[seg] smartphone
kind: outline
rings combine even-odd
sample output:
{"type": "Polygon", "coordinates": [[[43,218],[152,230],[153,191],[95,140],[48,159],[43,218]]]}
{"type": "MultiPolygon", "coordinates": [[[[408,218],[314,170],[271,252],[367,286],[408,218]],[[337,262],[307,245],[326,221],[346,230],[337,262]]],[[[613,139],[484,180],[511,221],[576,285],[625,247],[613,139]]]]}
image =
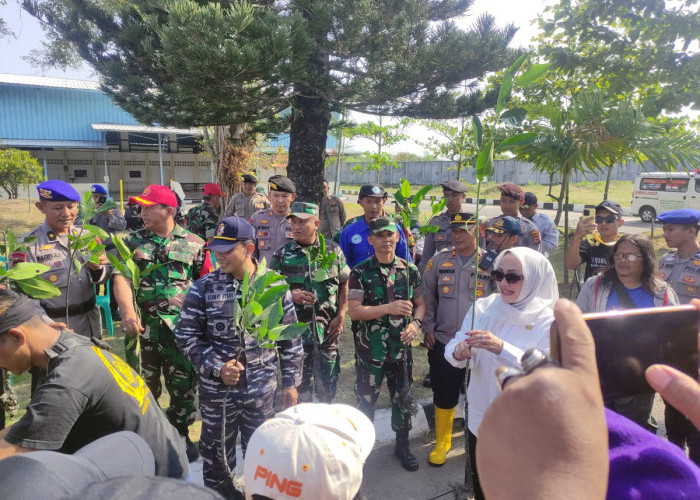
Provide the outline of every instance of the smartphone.
{"type": "Polygon", "coordinates": [[[583,212],[583,217],[585,221],[585,222],[589,222],[592,220],[593,216],[591,209],[584,209],[583,212]]]}
{"type": "MultiPolygon", "coordinates": [[[[647,383],[644,376],[646,369],[652,364],[665,364],[673,367],[697,380],[698,376],[698,323],[700,316],[694,305],[625,310],[600,313],[584,314],[584,318],[593,335],[600,382],[604,400],[606,400],[655,392],[647,383]]],[[[561,356],[558,330],[555,322],[550,330],[551,352],[553,358],[560,362],[561,356]]]]}

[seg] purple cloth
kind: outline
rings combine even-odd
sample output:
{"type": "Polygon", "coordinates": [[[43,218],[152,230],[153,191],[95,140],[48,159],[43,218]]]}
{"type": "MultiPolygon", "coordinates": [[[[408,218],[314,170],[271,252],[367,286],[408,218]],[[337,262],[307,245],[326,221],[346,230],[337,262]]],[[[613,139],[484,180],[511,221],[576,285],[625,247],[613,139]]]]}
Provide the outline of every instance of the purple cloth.
{"type": "Polygon", "coordinates": [[[612,411],[605,409],[609,438],[609,455],[610,471],[607,498],[611,500],[649,500],[700,499],[700,469],[685,454],[680,448],[647,431],[631,421],[612,411]]]}

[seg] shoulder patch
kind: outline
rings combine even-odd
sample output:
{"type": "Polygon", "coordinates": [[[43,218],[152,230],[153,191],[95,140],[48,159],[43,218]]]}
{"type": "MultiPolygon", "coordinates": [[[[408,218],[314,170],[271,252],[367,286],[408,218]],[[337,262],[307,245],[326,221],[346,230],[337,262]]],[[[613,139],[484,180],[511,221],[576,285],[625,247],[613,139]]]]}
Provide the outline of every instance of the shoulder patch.
{"type": "Polygon", "coordinates": [[[539,231],[535,229],[536,230],[531,231],[532,241],[533,239],[533,244],[539,244],[540,242],[540,235],[539,231]]]}
{"type": "Polygon", "coordinates": [[[432,259],[430,259],[427,264],[425,270],[426,272],[431,270],[433,266],[433,262],[432,259]]]}

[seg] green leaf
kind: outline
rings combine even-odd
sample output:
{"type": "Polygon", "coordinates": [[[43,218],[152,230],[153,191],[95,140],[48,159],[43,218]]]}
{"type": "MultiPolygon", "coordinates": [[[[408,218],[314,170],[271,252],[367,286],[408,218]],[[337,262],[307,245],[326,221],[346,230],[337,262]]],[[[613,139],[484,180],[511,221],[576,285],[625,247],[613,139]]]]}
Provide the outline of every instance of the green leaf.
{"type": "Polygon", "coordinates": [[[410,198],[411,193],[410,192],[410,185],[408,181],[404,178],[402,176],[400,187],[400,191],[403,198],[406,199],[410,198]]]}
{"type": "Polygon", "coordinates": [[[281,320],[283,316],[284,312],[282,302],[281,300],[278,300],[270,306],[268,325],[273,328],[277,326],[281,320]]]}
{"type": "Polygon", "coordinates": [[[244,314],[248,314],[252,316],[260,316],[263,310],[262,306],[259,302],[255,301],[250,301],[246,306],[244,310],[244,314]]]}
{"type": "Polygon", "coordinates": [[[106,254],[108,260],[113,267],[123,276],[128,279],[131,279],[128,275],[129,272],[125,264],[121,261],[114,255],[110,253],[106,254]]]}
{"type": "Polygon", "coordinates": [[[544,64],[534,64],[520,76],[518,77],[517,82],[519,86],[524,88],[529,86],[534,83],[545,74],[546,74],[550,66],[549,62],[544,64]]]}
{"type": "MultiPolygon", "coordinates": [[[[249,291],[250,277],[248,270],[246,270],[244,275],[244,279],[242,285],[242,304],[244,307],[247,303],[249,295],[249,291]]],[[[263,265],[261,264],[258,266],[260,267],[263,265]]]]}
{"type": "Polygon", "coordinates": [[[23,293],[32,298],[37,299],[45,299],[60,296],[60,292],[59,288],[39,276],[15,282],[20,289],[21,289],[23,293]]]}
{"type": "Polygon", "coordinates": [[[511,126],[520,126],[524,121],[527,116],[527,110],[524,108],[515,108],[504,111],[500,117],[500,121],[506,125],[511,126]]]}
{"type": "Polygon", "coordinates": [[[100,206],[95,208],[96,213],[103,213],[109,210],[118,208],[117,207],[117,205],[115,201],[111,199],[109,199],[104,203],[100,206]]]}
{"type": "Polygon", "coordinates": [[[493,174],[493,155],[494,147],[493,142],[489,141],[482,148],[477,160],[476,173],[477,179],[481,180],[493,174]]]}
{"type": "Polygon", "coordinates": [[[267,289],[257,300],[263,308],[267,308],[276,301],[282,299],[286,294],[289,289],[289,285],[285,284],[274,286],[267,289]]]}
{"type": "Polygon", "coordinates": [[[526,52],[521,55],[510,67],[507,71],[510,72],[511,75],[515,75],[521,66],[524,62],[530,55],[530,54],[526,52]]]}
{"type": "Polygon", "coordinates": [[[495,110],[496,117],[500,117],[500,115],[505,106],[505,103],[509,96],[512,89],[513,79],[512,73],[508,69],[504,74],[502,83],[500,87],[495,110]]]}
{"type": "Polygon", "coordinates": [[[506,150],[512,147],[528,145],[534,142],[537,138],[539,134],[532,132],[528,132],[514,135],[504,140],[496,146],[496,151],[499,152],[506,150]]]}
{"type": "Polygon", "coordinates": [[[140,283],[140,271],[137,265],[131,258],[125,261],[126,268],[127,266],[129,273],[128,279],[129,277],[133,283],[140,283]]]}
{"type": "Polygon", "coordinates": [[[282,326],[283,325],[277,326],[274,330],[281,327],[282,329],[281,333],[276,337],[276,341],[283,340],[291,340],[300,337],[308,328],[307,324],[299,322],[291,324],[282,326]]]}
{"type": "Polygon", "coordinates": [[[327,278],[328,280],[328,273],[326,270],[322,269],[316,269],[313,274],[313,280],[317,282],[321,282],[326,280],[327,278]]]}
{"type": "Polygon", "coordinates": [[[7,271],[7,278],[15,281],[24,280],[36,277],[41,274],[50,270],[51,268],[45,265],[36,263],[20,262],[7,271]]]}
{"type": "Polygon", "coordinates": [[[120,255],[122,260],[126,261],[132,257],[132,253],[125,243],[122,237],[118,235],[114,235],[112,240],[120,255]]]}
{"type": "Polygon", "coordinates": [[[110,237],[109,233],[108,233],[98,226],[86,224],[83,227],[93,235],[103,240],[103,241],[109,239],[110,237]]]}
{"type": "Polygon", "coordinates": [[[412,206],[416,206],[422,201],[433,186],[431,185],[427,185],[419,189],[413,197],[413,200],[411,204],[412,206]]]}
{"type": "Polygon", "coordinates": [[[478,116],[474,115],[472,118],[472,123],[473,125],[472,130],[474,142],[480,147],[482,146],[483,134],[483,126],[478,116]]]}

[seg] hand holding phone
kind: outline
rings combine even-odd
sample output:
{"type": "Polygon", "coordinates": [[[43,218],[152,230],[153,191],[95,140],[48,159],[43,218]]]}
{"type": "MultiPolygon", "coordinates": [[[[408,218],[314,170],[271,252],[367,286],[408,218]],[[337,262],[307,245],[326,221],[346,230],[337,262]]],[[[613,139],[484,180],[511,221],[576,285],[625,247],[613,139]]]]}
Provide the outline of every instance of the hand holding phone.
{"type": "MultiPolygon", "coordinates": [[[[663,364],[671,366],[696,379],[698,374],[698,321],[700,314],[694,306],[687,305],[587,314],[583,316],[593,335],[601,388],[605,400],[654,392],[645,379],[645,372],[650,365],[663,364]]],[[[552,326],[550,339],[552,356],[557,360],[561,358],[557,326],[555,322],[552,326]]]]}
{"type": "Polygon", "coordinates": [[[591,233],[597,229],[595,222],[595,216],[590,209],[583,209],[583,216],[579,220],[576,229],[576,234],[580,237],[584,236],[591,233]]]}

